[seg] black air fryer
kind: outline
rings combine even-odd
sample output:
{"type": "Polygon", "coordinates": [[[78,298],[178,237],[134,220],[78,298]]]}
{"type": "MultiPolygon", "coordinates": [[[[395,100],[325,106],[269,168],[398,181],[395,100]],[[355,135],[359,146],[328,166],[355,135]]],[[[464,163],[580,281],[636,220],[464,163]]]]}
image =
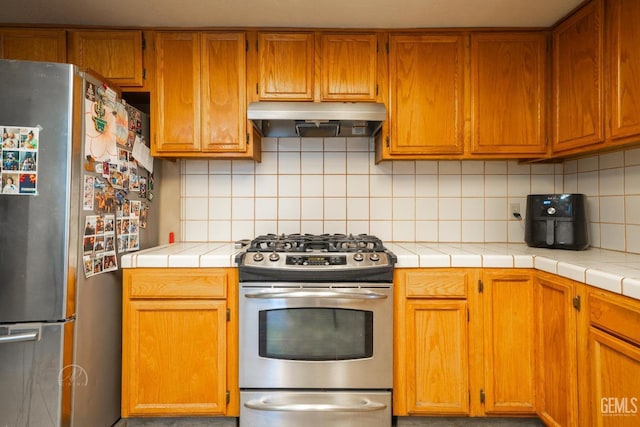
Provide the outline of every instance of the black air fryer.
{"type": "Polygon", "coordinates": [[[525,222],[525,242],[530,247],[553,248],[575,250],[583,250],[589,247],[588,226],[586,214],[586,197],[582,194],[550,194],[546,195],[527,195],[527,202],[525,222]]]}

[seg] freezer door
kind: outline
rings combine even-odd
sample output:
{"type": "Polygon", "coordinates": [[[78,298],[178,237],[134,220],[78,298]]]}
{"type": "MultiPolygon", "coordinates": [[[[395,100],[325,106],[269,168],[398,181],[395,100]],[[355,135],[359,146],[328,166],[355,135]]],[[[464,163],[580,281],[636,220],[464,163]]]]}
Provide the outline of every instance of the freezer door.
{"type": "Polygon", "coordinates": [[[40,321],[62,320],[74,313],[70,303],[73,292],[68,290],[69,285],[73,286],[75,270],[76,253],[75,249],[69,255],[69,246],[77,247],[77,242],[72,241],[77,232],[78,203],[72,200],[79,197],[79,186],[71,181],[79,180],[76,173],[72,176],[72,164],[80,165],[80,151],[72,145],[74,107],[73,98],[79,98],[80,93],[72,94],[79,78],[72,65],[22,61],[0,60],[0,91],[3,100],[0,104],[0,127],[40,127],[37,157],[37,195],[12,195],[0,194],[0,289],[0,324],[40,321]]]}
{"type": "Polygon", "coordinates": [[[0,426],[25,427],[69,427],[70,399],[72,386],[86,385],[87,377],[81,368],[70,363],[71,352],[69,344],[72,340],[73,322],[46,324],[22,324],[0,327],[0,426]]]}

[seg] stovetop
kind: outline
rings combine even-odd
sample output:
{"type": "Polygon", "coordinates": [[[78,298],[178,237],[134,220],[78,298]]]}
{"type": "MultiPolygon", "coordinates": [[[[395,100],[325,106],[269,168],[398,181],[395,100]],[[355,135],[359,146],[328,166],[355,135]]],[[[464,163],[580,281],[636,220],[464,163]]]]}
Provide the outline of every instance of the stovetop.
{"type": "Polygon", "coordinates": [[[367,252],[384,251],[385,249],[381,240],[375,236],[364,234],[353,235],[339,234],[293,234],[283,235],[268,234],[259,236],[252,240],[247,250],[249,252],[354,252],[367,252]]]}
{"type": "Polygon", "coordinates": [[[235,258],[239,268],[239,277],[241,282],[254,281],[281,281],[285,282],[304,281],[391,282],[393,277],[393,269],[397,259],[394,254],[387,250],[380,239],[375,236],[364,234],[293,234],[285,235],[267,234],[254,238],[245,250],[235,258]]]}

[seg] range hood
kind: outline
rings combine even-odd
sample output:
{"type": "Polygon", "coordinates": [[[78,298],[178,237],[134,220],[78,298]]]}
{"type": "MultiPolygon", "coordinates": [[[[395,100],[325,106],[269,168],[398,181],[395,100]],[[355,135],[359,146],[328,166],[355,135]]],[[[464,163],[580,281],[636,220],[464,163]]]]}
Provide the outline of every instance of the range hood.
{"type": "Polygon", "coordinates": [[[251,102],[248,107],[247,117],[264,137],[333,137],[372,136],[377,133],[386,117],[386,109],[383,103],[353,102],[349,103],[335,102],[295,102],[273,101],[251,102]]]}

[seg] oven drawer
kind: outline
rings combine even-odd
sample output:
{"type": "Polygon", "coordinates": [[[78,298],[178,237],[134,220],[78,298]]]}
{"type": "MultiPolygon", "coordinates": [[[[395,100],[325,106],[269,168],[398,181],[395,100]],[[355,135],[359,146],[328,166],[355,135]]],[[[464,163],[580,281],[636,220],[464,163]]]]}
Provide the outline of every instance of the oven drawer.
{"type": "Polygon", "coordinates": [[[391,392],[387,391],[376,392],[366,391],[329,391],[325,392],[315,391],[264,391],[241,391],[240,427],[358,427],[391,427],[391,392]]]}

